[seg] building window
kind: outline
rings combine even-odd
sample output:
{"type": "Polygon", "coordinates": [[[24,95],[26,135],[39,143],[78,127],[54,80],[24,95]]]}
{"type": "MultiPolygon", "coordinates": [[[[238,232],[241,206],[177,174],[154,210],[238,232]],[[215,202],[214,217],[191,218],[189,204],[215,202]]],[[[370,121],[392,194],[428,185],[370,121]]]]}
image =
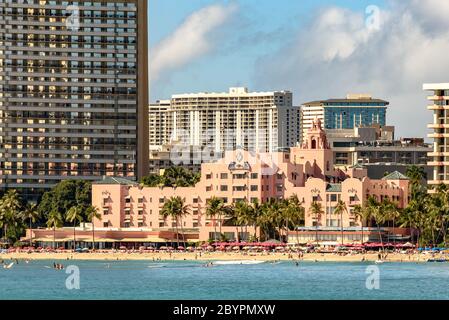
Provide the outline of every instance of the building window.
{"type": "Polygon", "coordinates": [[[159,198],[159,203],[161,204],[165,202],[165,198],[159,198]]]}
{"type": "Polygon", "coordinates": [[[103,225],[104,229],[105,228],[109,227],[109,222],[104,222],[103,225]]]}
{"type": "Polygon", "coordinates": [[[199,201],[199,199],[197,198],[193,198],[193,203],[198,203],[199,201]]]}
{"type": "Polygon", "coordinates": [[[258,185],[251,185],[250,189],[252,190],[250,191],[258,191],[258,185]]]}
{"type": "Polygon", "coordinates": [[[251,173],[251,179],[258,179],[258,173],[251,173]]]}
{"type": "Polygon", "coordinates": [[[228,191],[228,186],[226,185],[221,185],[220,187],[220,191],[224,192],[222,191],[228,191]]]}
{"type": "Polygon", "coordinates": [[[138,203],[143,203],[144,202],[144,198],[138,198],[138,203]]]}
{"type": "Polygon", "coordinates": [[[220,179],[228,179],[228,174],[226,173],[221,173],[220,177],[222,178],[220,179]]]}
{"type": "Polygon", "coordinates": [[[335,194],[331,194],[330,197],[330,201],[335,202],[337,201],[337,195],[335,194]]]}
{"type": "Polygon", "coordinates": [[[144,225],[144,223],[142,222],[138,222],[138,227],[143,227],[144,225]]]}
{"type": "Polygon", "coordinates": [[[212,174],[206,174],[206,178],[207,180],[212,179],[212,174]]]}

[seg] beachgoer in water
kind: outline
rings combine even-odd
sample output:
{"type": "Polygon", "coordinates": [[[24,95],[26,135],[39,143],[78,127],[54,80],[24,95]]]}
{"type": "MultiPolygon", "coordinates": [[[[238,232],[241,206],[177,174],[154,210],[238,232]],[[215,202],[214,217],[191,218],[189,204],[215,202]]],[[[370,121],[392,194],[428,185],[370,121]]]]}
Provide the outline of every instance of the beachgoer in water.
{"type": "Polygon", "coordinates": [[[54,261],[53,268],[56,269],[57,267],[57,266],[55,262],[54,261]]]}
{"type": "Polygon", "coordinates": [[[298,268],[299,264],[299,263],[297,262],[295,263],[298,268]]]}

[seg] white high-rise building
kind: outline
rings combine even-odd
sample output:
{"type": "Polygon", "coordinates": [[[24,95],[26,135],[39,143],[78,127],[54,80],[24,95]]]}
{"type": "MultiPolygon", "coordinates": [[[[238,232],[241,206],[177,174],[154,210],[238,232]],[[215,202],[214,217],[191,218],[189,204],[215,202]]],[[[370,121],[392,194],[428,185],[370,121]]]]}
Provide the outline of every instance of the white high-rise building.
{"type": "Polygon", "coordinates": [[[170,107],[170,100],[160,100],[155,103],[149,104],[149,118],[148,116],[149,123],[149,144],[150,150],[159,150],[161,146],[167,144],[169,141],[169,136],[167,133],[167,126],[168,120],[167,118],[169,114],[168,111],[170,107]]]}
{"type": "Polygon", "coordinates": [[[170,136],[170,143],[179,143],[186,145],[206,147],[213,152],[221,152],[232,149],[241,148],[252,151],[266,152],[294,146],[298,143],[300,134],[300,116],[299,107],[292,106],[292,93],[288,91],[260,92],[248,92],[247,88],[238,87],[230,88],[228,93],[202,93],[180,94],[173,95],[163,121],[166,121],[166,135],[170,136]]]}
{"type": "Polygon", "coordinates": [[[432,92],[428,97],[430,103],[427,108],[433,111],[433,123],[429,124],[428,128],[433,130],[433,132],[427,136],[434,139],[434,144],[433,151],[427,155],[433,159],[427,164],[434,167],[434,176],[428,178],[428,182],[430,185],[449,184],[449,83],[436,83],[432,84],[423,84],[423,90],[432,92]]]}

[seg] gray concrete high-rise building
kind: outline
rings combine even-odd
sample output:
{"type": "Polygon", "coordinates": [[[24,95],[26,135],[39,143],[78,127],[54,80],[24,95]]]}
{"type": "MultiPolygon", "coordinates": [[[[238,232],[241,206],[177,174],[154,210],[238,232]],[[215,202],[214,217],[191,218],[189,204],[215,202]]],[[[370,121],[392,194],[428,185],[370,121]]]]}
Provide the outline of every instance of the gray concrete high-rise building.
{"type": "Polygon", "coordinates": [[[148,173],[148,59],[147,0],[108,0],[72,1],[50,0],[0,0],[0,190],[11,188],[19,189],[27,199],[36,195],[65,179],[95,180],[103,176],[120,176],[135,179],[148,173]]]}

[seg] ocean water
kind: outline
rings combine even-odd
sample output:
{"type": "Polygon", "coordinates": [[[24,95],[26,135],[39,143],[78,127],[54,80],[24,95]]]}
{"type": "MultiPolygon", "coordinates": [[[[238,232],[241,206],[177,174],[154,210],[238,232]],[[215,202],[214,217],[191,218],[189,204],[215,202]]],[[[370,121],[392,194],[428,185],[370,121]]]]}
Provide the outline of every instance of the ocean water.
{"type": "Polygon", "coordinates": [[[65,266],[69,263],[79,268],[79,289],[68,290],[65,283],[70,275],[64,270],[56,270],[52,268],[53,261],[31,261],[28,265],[21,261],[10,269],[0,269],[0,299],[134,299],[174,299],[179,300],[224,299],[330,299],[334,300],[369,299],[449,299],[449,263],[385,263],[377,266],[379,273],[379,289],[368,290],[366,284],[368,277],[373,276],[372,271],[367,270],[374,263],[316,262],[301,262],[298,268],[293,262],[283,262],[276,264],[266,263],[254,265],[222,265],[211,267],[203,267],[203,263],[195,261],[162,262],[142,261],[73,261],[61,261],[65,266]]]}

